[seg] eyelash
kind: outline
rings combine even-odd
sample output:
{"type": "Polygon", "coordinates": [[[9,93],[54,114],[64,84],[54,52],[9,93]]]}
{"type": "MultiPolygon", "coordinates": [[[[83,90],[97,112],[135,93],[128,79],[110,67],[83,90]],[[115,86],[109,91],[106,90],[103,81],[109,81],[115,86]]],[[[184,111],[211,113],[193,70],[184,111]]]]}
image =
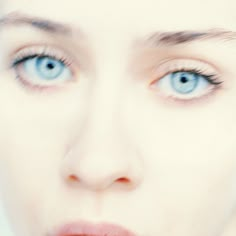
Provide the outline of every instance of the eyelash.
{"type": "Polygon", "coordinates": [[[12,67],[13,67],[25,61],[25,60],[37,57],[45,56],[50,57],[57,60],[61,62],[67,66],[71,66],[72,62],[72,60],[71,60],[67,57],[61,51],[49,48],[50,47],[35,47],[23,49],[19,52],[18,52],[14,58],[12,63],[12,67]]]}
{"type": "MultiPolygon", "coordinates": [[[[72,58],[68,57],[60,50],[51,48],[48,46],[35,46],[33,47],[27,48],[20,50],[14,57],[13,55],[13,59],[11,63],[11,68],[15,69],[16,70],[19,65],[29,59],[31,59],[39,57],[49,57],[56,60],[60,61],[62,63],[71,70],[73,76],[74,73],[73,62],[72,58]]],[[[29,87],[31,89],[42,92],[48,89],[52,90],[56,87],[54,86],[43,86],[38,84],[34,84],[29,82],[23,78],[18,73],[16,78],[20,80],[22,85],[27,88],[29,87]]]]}
{"type": "Polygon", "coordinates": [[[192,98],[186,99],[179,98],[174,96],[168,96],[164,97],[165,102],[176,103],[174,104],[179,103],[180,105],[193,104],[191,103],[202,101],[214,94],[214,92],[215,92],[221,88],[221,84],[225,81],[221,81],[219,77],[220,76],[215,73],[206,73],[202,68],[198,68],[197,65],[194,69],[194,66],[189,67],[187,66],[183,67],[181,66],[179,67],[178,65],[178,69],[167,69],[165,73],[160,77],[151,82],[150,85],[151,86],[169,74],[171,74],[181,72],[185,72],[197,74],[199,76],[203,77],[210,84],[214,86],[211,90],[211,91],[206,93],[206,94],[200,96],[196,96],[192,98]]]}
{"type": "MultiPolygon", "coordinates": [[[[219,79],[217,75],[218,74],[208,74],[203,71],[204,70],[193,68],[194,69],[189,69],[184,68],[176,70],[166,73],[166,75],[171,73],[186,72],[196,74],[205,78],[209,83],[214,85],[218,85],[222,83],[223,83],[223,81],[219,81],[219,79]]],[[[164,77],[163,75],[162,77],[164,77]]]]}
{"type": "MultiPolygon", "coordinates": [[[[202,100],[209,96],[214,94],[214,92],[220,88],[223,81],[219,81],[219,76],[215,73],[206,73],[203,69],[196,66],[178,66],[177,69],[166,69],[164,75],[149,84],[152,85],[160,80],[164,77],[169,74],[180,72],[184,72],[193,73],[203,77],[208,82],[214,86],[211,91],[201,96],[196,96],[192,98],[188,99],[183,99],[173,96],[166,96],[164,101],[171,102],[175,102],[182,104],[197,102],[197,101],[202,100]]],[[[13,61],[10,66],[15,69],[18,65],[29,59],[40,57],[50,57],[61,62],[67,67],[71,69],[73,75],[73,68],[71,68],[74,61],[67,57],[64,53],[59,50],[52,49],[47,46],[41,46],[28,48],[23,49],[15,55],[13,61]]],[[[23,86],[28,87],[34,90],[43,92],[46,89],[53,89],[53,86],[39,86],[41,85],[31,83],[20,77],[20,75],[17,75],[17,78],[21,80],[23,86]]]]}

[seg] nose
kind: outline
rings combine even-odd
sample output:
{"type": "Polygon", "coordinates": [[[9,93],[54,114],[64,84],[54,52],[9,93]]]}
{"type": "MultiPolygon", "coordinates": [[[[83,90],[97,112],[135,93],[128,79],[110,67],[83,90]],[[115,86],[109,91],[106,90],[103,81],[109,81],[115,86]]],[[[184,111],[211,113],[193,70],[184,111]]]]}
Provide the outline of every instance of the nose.
{"type": "Polygon", "coordinates": [[[88,108],[85,119],[75,126],[77,130],[77,136],[68,151],[67,155],[65,156],[62,171],[63,179],[71,186],[83,187],[92,191],[101,191],[115,187],[129,189],[135,189],[143,181],[143,161],[138,150],[132,141],[131,137],[127,135],[124,126],[124,121],[121,117],[121,112],[119,103],[121,94],[118,84],[120,80],[111,80],[114,73],[110,74],[103,74],[98,78],[99,82],[94,88],[88,108]]]}
{"type": "Polygon", "coordinates": [[[68,171],[65,175],[66,180],[68,184],[75,186],[79,186],[83,187],[92,191],[102,191],[109,188],[116,187],[129,190],[136,188],[140,180],[140,176],[136,175],[129,170],[131,169],[126,167],[120,163],[112,163],[101,161],[100,163],[96,162],[97,163],[92,163],[88,161],[82,160],[77,165],[70,169],[68,171]]]}
{"type": "Polygon", "coordinates": [[[100,125],[96,129],[85,127],[79,137],[69,149],[63,160],[62,169],[62,175],[65,183],[69,186],[84,188],[93,191],[103,191],[107,189],[114,188],[126,189],[128,190],[135,189],[142,182],[143,176],[143,165],[141,156],[135,148],[126,138],[122,136],[118,129],[115,129],[114,126],[107,124],[106,126],[100,125]]]}
{"type": "Polygon", "coordinates": [[[63,168],[63,178],[68,185],[73,186],[82,187],[88,189],[92,191],[101,191],[106,189],[115,187],[129,190],[134,189],[140,184],[143,177],[143,173],[141,161],[140,157],[137,152],[129,147],[123,149],[119,148],[115,145],[110,143],[104,143],[102,144],[100,139],[99,144],[97,143],[96,147],[92,146],[86,148],[82,145],[77,144],[77,146],[70,150],[70,151],[64,159],[63,168]]]}

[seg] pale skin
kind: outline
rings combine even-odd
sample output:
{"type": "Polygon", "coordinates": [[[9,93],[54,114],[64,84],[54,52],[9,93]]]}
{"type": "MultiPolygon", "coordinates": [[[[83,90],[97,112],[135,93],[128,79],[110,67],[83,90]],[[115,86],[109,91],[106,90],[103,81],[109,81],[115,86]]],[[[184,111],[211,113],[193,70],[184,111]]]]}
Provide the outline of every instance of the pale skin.
{"type": "Polygon", "coordinates": [[[17,236],[44,236],[57,225],[82,219],[94,222],[109,222],[123,226],[133,231],[139,236],[236,236],[236,81],[236,40],[235,1],[208,1],[182,0],[173,2],[148,0],[135,1],[47,0],[7,0],[1,13],[0,36],[1,63],[0,70],[0,175],[2,199],[6,207],[9,220],[17,236]],[[32,71],[21,65],[13,65],[19,57],[33,51],[51,53],[69,61],[67,79],[48,81],[32,78],[32,71]],[[193,93],[179,94],[159,82],[167,74],[183,68],[187,70],[200,70],[207,74],[213,74],[219,84],[206,84],[193,93]],[[176,36],[177,31],[186,31],[184,41],[176,36]],[[32,84],[44,86],[42,92],[33,88],[32,84]],[[168,32],[169,38],[159,32],[168,32]],[[154,41],[149,38],[155,34],[154,41]]]}

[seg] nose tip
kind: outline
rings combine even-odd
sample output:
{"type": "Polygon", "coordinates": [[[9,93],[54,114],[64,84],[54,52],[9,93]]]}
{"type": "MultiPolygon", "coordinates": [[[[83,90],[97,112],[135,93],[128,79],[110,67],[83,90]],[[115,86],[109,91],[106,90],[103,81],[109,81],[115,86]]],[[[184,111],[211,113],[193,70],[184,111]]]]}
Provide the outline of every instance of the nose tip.
{"type": "Polygon", "coordinates": [[[103,191],[109,188],[123,189],[130,190],[135,188],[142,182],[143,176],[143,166],[140,160],[136,155],[130,158],[122,156],[118,156],[113,153],[113,156],[106,154],[100,155],[96,152],[95,154],[84,154],[78,155],[78,153],[72,153],[69,157],[64,159],[61,173],[63,177],[64,181],[69,186],[73,186],[76,188],[82,188],[87,189],[91,191],[103,191]]]}
{"type": "Polygon", "coordinates": [[[76,139],[76,142],[71,145],[67,150],[63,159],[61,173],[65,182],[71,186],[78,188],[83,188],[92,191],[103,191],[111,188],[131,190],[136,188],[143,180],[144,168],[142,156],[138,149],[125,140],[116,139],[119,138],[113,135],[115,134],[107,131],[102,138],[95,136],[96,138],[87,135],[84,139],[76,139]],[[105,135],[109,135],[109,137],[104,140],[105,135]]]}

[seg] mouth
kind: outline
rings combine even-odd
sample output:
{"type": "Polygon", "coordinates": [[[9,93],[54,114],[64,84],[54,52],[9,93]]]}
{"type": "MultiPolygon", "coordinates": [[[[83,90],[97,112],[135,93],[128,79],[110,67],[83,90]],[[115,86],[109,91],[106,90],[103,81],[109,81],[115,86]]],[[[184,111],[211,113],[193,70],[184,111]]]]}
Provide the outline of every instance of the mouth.
{"type": "Polygon", "coordinates": [[[104,223],[94,224],[87,222],[83,221],[79,221],[79,222],[68,223],[57,228],[51,233],[46,236],[138,236],[129,230],[123,227],[113,224],[104,223]]]}

